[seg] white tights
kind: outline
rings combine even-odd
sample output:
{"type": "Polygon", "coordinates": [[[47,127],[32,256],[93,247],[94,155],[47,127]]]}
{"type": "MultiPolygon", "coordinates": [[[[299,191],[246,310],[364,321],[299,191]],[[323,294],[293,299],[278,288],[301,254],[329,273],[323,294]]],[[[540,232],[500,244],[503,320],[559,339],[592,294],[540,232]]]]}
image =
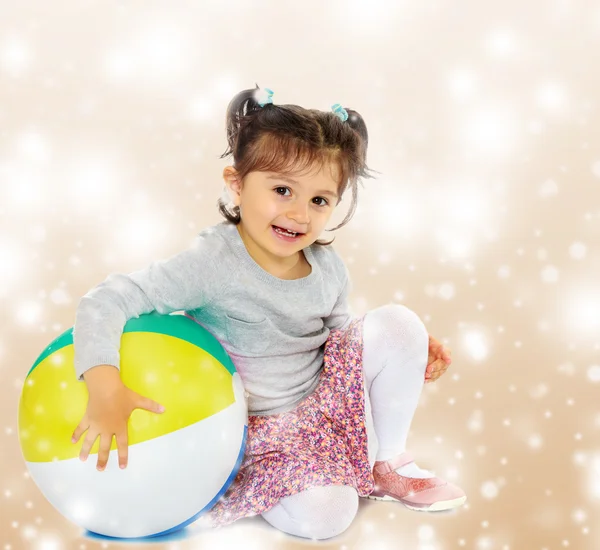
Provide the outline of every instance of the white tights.
{"type": "MultiPolygon", "coordinates": [[[[413,311],[404,306],[396,304],[388,304],[367,312],[363,326],[363,368],[365,389],[366,423],[368,437],[369,459],[371,468],[376,460],[387,460],[404,451],[409,430],[423,386],[428,353],[428,333],[423,323],[413,311]]],[[[358,495],[355,488],[348,486],[317,487],[283,498],[272,508],[261,515],[264,519],[279,530],[301,537],[316,539],[326,539],[340,534],[350,526],[358,510],[358,495]]]]}

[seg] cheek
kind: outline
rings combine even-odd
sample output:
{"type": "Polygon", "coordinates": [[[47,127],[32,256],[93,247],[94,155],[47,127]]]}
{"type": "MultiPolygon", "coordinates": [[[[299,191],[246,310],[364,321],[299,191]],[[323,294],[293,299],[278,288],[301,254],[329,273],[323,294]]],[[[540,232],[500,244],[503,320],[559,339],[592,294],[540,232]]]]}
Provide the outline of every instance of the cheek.
{"type": "Polygon", "coordinates": [[[272,198],[266,198],[259,206],[264,214],[270,217],[271,216],[278,213],[285,209],[283,203],[272,198]]]}
{"type": "Polygon", "coordinates": [[[331,217],[334,211],[334,209],[332,208],[328,208],[321,211],[320,210],[319,218],[323,223],[327,223],[331,217]]]}
{"type": "Polygon", "coordinates": [[[276,201],[268,194],[257,193],[248,197],[245,203],[255,211],[266,211],[271,210],[275,207],[276,201]]]}
{"type": "Polygon", "coordinates": [[[259,216],[268,221],[281,215],[285,208],[282,201],[278,201],[274,198],[268,195],[253,198],[251,209],[259,216]]]}

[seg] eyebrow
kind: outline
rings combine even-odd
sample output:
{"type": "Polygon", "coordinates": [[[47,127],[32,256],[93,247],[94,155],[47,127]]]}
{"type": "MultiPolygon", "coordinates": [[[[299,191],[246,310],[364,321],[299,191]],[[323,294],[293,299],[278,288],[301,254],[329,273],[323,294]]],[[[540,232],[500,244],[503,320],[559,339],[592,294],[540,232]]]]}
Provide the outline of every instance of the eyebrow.
{"type": "MultiPolygon", "coordinates": [[[[300,185],[298,181],[293,179],[288,176],[282,175],[271,175],[266,177],[268,179],[283,180],[291,184],[300,185]]],[[[337,199],[338,195],[332,191],[326,190],[320,190],[316,192],[318,194],[331,196],[337,199]]]]}

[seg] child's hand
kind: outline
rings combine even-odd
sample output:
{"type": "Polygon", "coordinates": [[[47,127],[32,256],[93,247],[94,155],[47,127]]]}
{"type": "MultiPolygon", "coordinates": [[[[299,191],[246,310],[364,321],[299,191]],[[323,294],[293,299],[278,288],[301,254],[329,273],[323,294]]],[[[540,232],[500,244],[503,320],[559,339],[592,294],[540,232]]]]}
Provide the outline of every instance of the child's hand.
{"type": "Polygon", "coordinates": [[[84,416],[74,432],[72,438],[72,443],[76,443],[87,429],[87,435],[84,440],[79,457],[82,462],[86,460],[96,439],[100,436],[97,466],[97,470],[105,470],[114,434],[116,440],[120,467],[125,469],[128,458],[128,429],[127,422],[133,410],[140,408],[156,413],[164,413],[164,408],[154,401],[142,396],[125,386],[119,379],[119,383],[106,386],[90,388],[88,404],[84,416]]]}
{"type": "Polygon", "coordinates": [[[429,348],[428,363],[425,376],[425,383],[432,382],[438,379],[447,369],[451,362],[451,350],[445,347],[433,337],[429,335],[429,348]]]}

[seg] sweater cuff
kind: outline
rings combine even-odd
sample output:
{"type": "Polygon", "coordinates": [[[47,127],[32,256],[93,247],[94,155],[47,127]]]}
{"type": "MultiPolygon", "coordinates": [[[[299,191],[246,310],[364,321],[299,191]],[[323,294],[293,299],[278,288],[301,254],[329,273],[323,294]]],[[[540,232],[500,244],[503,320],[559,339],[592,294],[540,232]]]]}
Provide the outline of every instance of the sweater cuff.
{"type": "Polygon", "coordinates": [[[119,370],[120,360],[120,354],[109,353],[111,354],[98,355],[92,358],[88,358],[81,364],[77,365],[76,369],[77,379],[80,381],[84,381],[83,376],[85,372],[94,367],[102,365],[109,365],[114,366],[119,370]]]}

